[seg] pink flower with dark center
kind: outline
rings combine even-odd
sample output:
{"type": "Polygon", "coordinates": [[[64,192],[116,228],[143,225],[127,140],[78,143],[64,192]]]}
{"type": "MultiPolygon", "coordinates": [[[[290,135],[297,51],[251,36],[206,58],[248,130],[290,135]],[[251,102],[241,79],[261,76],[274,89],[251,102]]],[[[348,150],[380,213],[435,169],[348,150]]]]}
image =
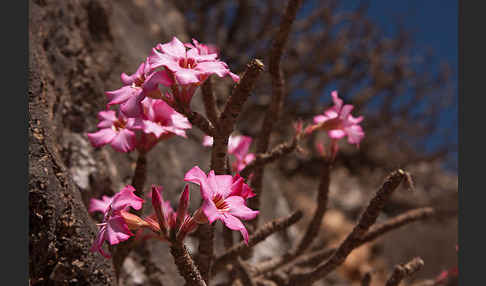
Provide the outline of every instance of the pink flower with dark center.
{"type": "Polygon", "coordinates": [[[88,138],[94,147],[98,147],[109,144],[116,150],[120,152],[125,152],[132,151],[136,146],[136,135],[134,130],[143,128],[141,120],[133,118],[127,118],[120,113],[118,117],[115,111],[110,110],[106,111],[102,111],[97,114],[100,121],[97,126],[100,130],[93,133],[87,133],[88,138]]]}
{"type": "Polygon", "coordinates": [[[359,142],[363,139],[365,134],[362,128],[359,124],[363,119],[363,116],[355,117],[351,116],[351,112],[354,107],[348,104],[344,105],[342,100],[338,96],[337,91],[333,91],[331,95],[333,99],[334,106],[326,110],[324,114],[315,116],[313,121],[317,124],[312,128],[326,130],[330,138],[337,140],[347,136],[349,144],[356,144],[359,148],[359,142]]]}
{"type": "Polygon", "coordinates": [[[255,218],[259,212],[252,210],[246,206],[246,199],[254,195],[249,187],[243,182],[243,178],[238,177],[234,178],[230,175],[215,175],[214,171],[210,171],[207,176],[197,165],[186,173],[184,180],[198,184],[204,201],[200,209],[209,222],[212,223],[216,220],[220,220],[230,229],[240,231],[244,239],[245,243],[248,243],[248,233],[244,225],[240,220],[250,220],[255,218]]]}
{"type": "Polygon", "coordinates": [[[120,109],[123,114],[128,117],[140,117],[143,111],[141,103],[144,98],[152,96],[157,98],[161,97],[158,87],[159,84],[170,86],[174,83],[171,77],[164,71],[151,71],[151,68],[149,64],[149,58],[140,65],[135,74],[131,75],[130,76],[124,73],[121,74],[121,80],[125,86],[117,90],[105,92],[109,99],[108,108],[112,105],[120,104],[120,109]]]}
{"type": "Polygon", "coordinates": [[[186,134],[185,130],[192,128],[192,126],[186,117],[176,111],[163,100],[159,99],[145,98],[142,102],[144,110],[143,131],[148,134],[153,134],[156,138],[161,139],[161,137],[166,138],[175,135],[186,138],[186,134]]]}
{"type": "Polygon", "coordinates": [[[135,189],[132,186],[128,185],[118,193],[114,195],[109,204],[104,211],[104,219],[102,223],[98,224],[100,228],[96,238],[90,250],[94,252],[97,251],[107,258],[111,256],[105,252],[102,247],[105,240],[109,242],[112,245],[117,244],[128,239],[129,237],[134,235],[129,229],[122,214],[122,211],[127,211],[129,207],[131,207],[137,210],[142,209],[143,200],[134,194],[135,189]]]}
{"type": "Polygon", "coordinates": [[[152,70],[163,66],[170,75],[175,79],[176,84],[181,85],[176,95],[183,105],[188,105],[197,87],[203,83],[210,75],[215,74],[221,77],[229,75],[235,82],[239,82],[239,77],[230,71],[227,64],[217,59],[218,57],[213,48],[200,44],[194,40],[194,45],[181,43],[175,36],[170,43],[162,44],[158,44],[153,50],[149,60],[152,70]]]}

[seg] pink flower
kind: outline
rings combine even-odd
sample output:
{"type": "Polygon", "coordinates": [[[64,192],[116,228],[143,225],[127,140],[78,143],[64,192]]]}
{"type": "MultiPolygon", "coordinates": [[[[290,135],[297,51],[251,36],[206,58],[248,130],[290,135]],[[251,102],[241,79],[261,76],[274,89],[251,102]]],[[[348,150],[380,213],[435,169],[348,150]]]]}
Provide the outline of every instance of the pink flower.
{"type": "Polygon", "coordinates": [[[100,130],[93,133],[87,133],[88,138],[94,147],[98,147],[109,144],[116,150],[120,152],[125,152],[132,151],[136,146],[136,135],[134,130],[142,128],[141,121],[133,118],[127,118],[121,114],[117,117],[116,112],[111,110],[107,111],[102,111],[97,114],[100,121],[97,126],[100,130]]]}
{"type": "Polygon", "coordinates": [[[159,99],[145,98],[142,102],[145,118],[143,121],[143,131],[148,134],[154,134],[156,138],[169,137],[173,135],[177,135],[185,138],[186,134],[185,130],[192,127],[187,118],[181,114],[177,112],[163,100],[159,99]]]}
{"type": "Polygon", "coordinates": [[[130,76],[124,73],[121,74],[121,81],[126,85],[117,90],[105,92],[108,97],[109,102],[108,107],[112,105],[120,104],[120,109],[123,114],[128,117],[137,117],[141,116],[143,111],[141,103],[146,96],[152,95],[156,97],[160,97],[160,92],[157,85],[161,84],[167,86],[171,86],[173,82],[172,78],[164,71],[151,71],[151,68],[149,64],[149,58],[147,58],[145,62],[142,63],[134,74],[130,76]]]}
{"type": "Polygon", "coordinates": [[[333,99],[334,106],[326,110],[324,114],[315,116],[314,121],[317,125],[316,127],[320,129],[326,130],[330,138],[337,140],[347,136],[349,144],[356,144],[358,147],[360,142],[364,137],[365,133],[359,123],[363,120],[363,116],[354,117],[349,113],[353,110],[353,105],[343,105],[343,101],[338,96],[337,91],[333,91],[331,95],[333,99]]]}
{"type": "Polygon", "coordinates": [[[218,55],[213,48],[200,44],[195,40],[193,40],[194,45],[190,44],[184,44],[174,36],[171,42],[164,44],[158,44],[153,50],[149,60],[152,70],[163,66],[170,75],[174,78],[177,84],[182,86],[178,92],[179,99],[183,104],[188,105],[197,87],[203,83],[210,75],[215,74],[221,77],[229,75],[235,82],[239,82],[239,77],[230,71],[227,64],[217,59],[218,55]]]}
{"type": "Polygon", "coordinates": [[[114,195],[109,204],[104,211],[104,219],[102,223],[98,224],[100,227],[96,238],[90,250],[94,252],[98,251],[107,258],[111,256],[103,251],[102,246],[105,240],[109,242],[112,245],[117,244],[128,239],[134,233],[131,233],[122,215],[122,211],[126,211],[130,207],[138,210],[142,208],[143,200],[134,194],[135,189],[132,186],[128,185],[115,195],[114,195]]]}
{"type": "Polygon", "coordinates": [[[244,183],[242,178],[238,177],[234,178],[230,175],[216,175],[211,170],[207,176],[197,165],[186,173],[184,180],[198,184],[204,201],[201,207],[202,212],[211,224],[216,220],[220,220],[230,229],[240,231],[246,243],[248,243],[248,233],[241,219],[246,220],[250,220],[255,218],[259,212],[252,210],[246,206],[245,200],[254,195],[249,186],[244,183]]]}

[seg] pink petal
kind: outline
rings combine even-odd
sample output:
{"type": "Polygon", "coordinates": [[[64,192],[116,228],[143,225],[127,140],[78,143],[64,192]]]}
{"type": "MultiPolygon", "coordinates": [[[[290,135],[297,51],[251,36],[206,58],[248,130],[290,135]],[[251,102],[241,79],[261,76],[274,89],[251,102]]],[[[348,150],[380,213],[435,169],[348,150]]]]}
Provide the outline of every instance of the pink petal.
{"type": "Polygon", "coordinates": [[[95,252],[97,251],[106,258],[111,258],[111,255],[105,252],[104,251],[102,247],[105,240],[106,226],[104,226],[99,229],[99,230],[91,248],[90,247],[90,251],[95,252]]]}
{"type": "Polygon", "coordinates": [[[232,215],[228,214],[225,214],[223,220],[224,224],[229,228],[233,230],[239,230],[241,233],[243,237],[246,244],[248,244],[248,233],[243,223],[237,218],[232,215]]]}
{"type": "Polygon", "coordinates": [[[248,152],[250,146],[252,142],[252,138],[248,136],[236,136],[234,137],[230,137],[230,139],[228,145],[228,153],[235,155],[240,161],[248,152]]]}
{"type": "Polygon", "coordinates": [[[253,219],[258,215],[259,211],[255,211],[249,208],[245,205],[245,200],[243,197],[239,196],[232,196],[227,198],[226,197],[225,201],[229,206],[230,208],[229,213],[236,217],[237,217],[244,220],[249,220],[253,219]]]}
{"type": "Polygon", "coordinates": [[[231,77],[234,82],[239,83],[240,79],[240,77],[238,75],[231,72],[228,73],[230,77],[231,77]]]}
{"type": "Polygon", "coordinates": [[[144,201],[143,199],[139,197],[134,194],[135,189],[131,185],[127,185],[119,192],[114,196],[111,205],[113,211],[120,211],[126,209],[127,207],[131,207],[136,210],[142,209],[142,205],[144,201]]]}
{"type": "Polygon", "coordinates": [[[214,203],[211,199],[207,200],[204,200],[202,205],[201,208],[203,212],[209,221],[210,224],[219,219],[223,219],[223,217],[221,213],[217,208],[214,203]]]}
{"type": "Polygon", "coordinates": [[[219,194],[225,198],[231,193],[231,187],[233,183],[233,177],[230,175],[216,175],[215,176],[214,171],[211,170],[207,178],[207,182],[210,188],[212,189],[213,195],[219,194]]]}
{"type": "Polygon", "coordinates": [[[185,57],[186,55],[186,49],[184,45],[180,40],[175,37],[173,37],[172,41],[168,43],[159,45],[160,48],[163,52],[172,56],[179,57],[185,57]]]}
{"type": "Polygon", "coordinates": [[[216,74],[220,77],[224,77],[225,76],[230,72],[227,66],[224,62],[218,61],[207,61],[209,62],[204,62],[198,63],[195,69],[203,73],[208,75],[212,74],[216,74]]]}
{"type": "Polygon", "coordinates": [[[106,225],[106,231],[105,236],[107,241],[112,245],[117,244],[121,242],[129,239],[133,235],[128,228],[124,220],[121,216],[117,215],[110,218],[106,225]]]}
{"type": "Polygon", "coordinates": [[[365,134],[361,126],[357,125],[351,125],[353,126],[346,127],[345,130],[348,136],[348,142],[351,144],[359,144],[362,139],[363,139],[365,134]]]}
{"type": "Polygon", "coordinates": [[[88,211],[91,213],[98,211],[105,213],[105,212],[111,203],[112,201],[112,197],[110,197],[103,195],[101,200],[93,198],[90,199],[90,203],[88,211]]]}
{"type": "Polygon", "coordinates": [[[123,73],[121,75],[121,79],[124,85],[130,85],[133,83],[138,79],[141,78],[144,73],[145,68],[146,64],[145,62],[142,62],[137,69],[137,71],[133,74],[129,76],[127,74],[123,73]]]}
{"type": "Polygon", "coordinates": [[[203,138],[203,140],[202,145],[208,147],[212,146],[213,144],[213,137],[206,135],[203,138]]]}
{"type": "Polygon", "coordinates": [[[109,128],[105,128],[98,131],[94,133],[88,133],[86,134],[91,143],[94,147],[99,147],[106,144],[110,143],[117,135],[117,134],[113,129],[109,128]]]}
{"type": "Polygon", "coordinates": [[[155,122],[147,120],[145,120],[144,123],[144,127],[143,129],[145,133],[151,133],[155,135],[158,139],[164,132],[165,134],[167,130],[159,124],[158,124],[155,122]]]}
{"type": "Polygon", "coordinates": [[[347,104],[343,106],[339,116],[342,119],[346,119],[354,107],[351,105],[347,104]]]}
{"type": "Polygon", "coordinates": [[[208,179],[206,175],[198,166],[195,166],[185,174],[184,181],[186,181],[194,183],[200,185],[201,189],[200,187],[202,197],[206,200],[211,200],[213,196],[213,190],[209,187],[208,183],[208,179]]]}
{"type": "Polygon", "coordinates": [[[200,82],[198,75],[201,73],[197,71],[192,69],[180,69],[176,71],[175,72],[175,76],[177,83],[182,85],[195,84],[200,82]]]}
{"type": "Polygon", "coordinates": [[[161,84],[168,87],[174,84],[174,82],[172,79],[165,70],[161,70],[163,71],[158,71],[154,72],[147,76],[143,85],[144,92],[145,91],[150,91],[158,88],[158,84],[161,84]]]}
{"type": "Polygon", "coordinates": [[[124,102],[120,104],[120,110],[125,116],[133,118],[135,117],[139,117],[143,114],[143,110],[141,102],[145,97],[145,94],[143,93],[141,88],[136,88],[137,92],[134,92],[131,97],[130,97],[124,102]]]}
{"type": "Polygon", "coordinates": [[[134,132],[127,129],[122,129],[122,130],[118,132],[116,136],[113,139],[110,144],[114,149],[120,152],[125,152],[132,151],[136,146],[136,136],[134,132]]]}
{"type": "Polygon", "coordinates": [[[342,138],[347,135],[346,134],[343,130],[339,129],[336,129],[328,131],[328,135],[333,139],[338,139],[342,138]]]}
{"type": "Polygon", "coordinates": [[[322,115],[318,115],[313,118],[314,123],[321,123],[326,121],[330,119],[328,116],[322,115]]]}
{"type": "Polygon", "coordinates": [[[360,123],[364,118],[363,116],[355,117],[354,117],[351,115],[349,115],[347,119],[347,122],[351,124],[352,125],[360,123]]]}
{"type": "Polygon", "coordinates": [[[125,102],[132,97],[137,95],[141,93],[143,89],[136,87],[128,86],[124,86],[121,88],[113,91],[109,91],[105,92],[109,100],[108,105],[109,106],[117,104],[120,104],[125,102]]]}
{"type": "Polygon", "coordinates": [[[153,50],[151,55],[149,58],[150,64],[153,69],[158,68],[163,66],[174,72],[180,69],[179,62],[178,64],[178,59],[166,54],[161,53],[154,49],[153,50]]]}
{"type": "Polygon", "coordinates": [[[116,112],[112,110],[108,110],[106,111],[100,111],[97,116],[100,121],[97,126],[99,128],[111,128],[114,122],[118,121],[118,119],[116,115],[116,112]]]}
{"type": "Polygon", "coordinates": [[[171,118],[173,126],[179,129],[188,129],[192,128],[192,126],[188,119],[184,116],[183,115],[176,112],[171,115],[171,118]]]}
{"type": "Polygon", "coordinates": [[[343,102],[338,96],[338,92],[336,91],[332,91],[331,94],[335,107],[338,110],[340,110],[343,104],[343,102]]]}

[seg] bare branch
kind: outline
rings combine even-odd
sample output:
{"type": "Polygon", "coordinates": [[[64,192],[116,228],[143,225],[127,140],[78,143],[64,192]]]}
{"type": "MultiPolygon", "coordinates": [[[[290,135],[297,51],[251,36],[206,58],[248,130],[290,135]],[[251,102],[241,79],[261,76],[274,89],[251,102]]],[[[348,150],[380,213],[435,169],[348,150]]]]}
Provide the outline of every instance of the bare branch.
{"type": "Polygon", "coordinates": [[[329,259],[312,270],[305,272],[291,275],[289,285],[296,285],[299,283],[304,283],[304,285],[309,285],[325,276],[342,264],[353,249],[360,245],[360,241],[363,236],[374,223],[381,211],[392,194],[405,178],[405,172],[400,169],[390,174],[369,204],[359,219],[358,223],[329,259]]]}
{"type": "Polygon", "coordinates": [[[238,85],[234,89],[231,96],[228,100],[219,118],[220,128],[219,132],[223,135],[229,136],[233,130],[235,122],[239,115],[243,107],[243,105],[249,96],[251,91],[255,85],[257,79],[260,74],[264,69],[264,65],[261,61],[257,59],[253,59],[247,64],[247,68],[238,85]]]}
{"type": "Polygon", "coordinates": [[[211,78],[208,78],[204,83],[201,88],[202,92],[203,101],[205,108],[206,114],[208,118],[215,128],[217,128],[218,122],[219,111],[216,105],[215,98],[213,91],[211,78]]]}
{"type": "Polygon", "coordinates": [[[269,152],[261,154],[257,154],[255,159],[244,168],[240,173],[241,177],[247,178],[251,174],[254,169],[258,167],[262,167],[267,164],[271,163],[284,156],[292,152],[296,148],[301,137],[296,134],[290,141],[280,144],[276,146],[269,152]]]}
{"type": "Polygon", "coordinates": [[[175,264],[177,265],[179,272],[184,278],[188,286],[207,286],[201,275],[199,271],[187,250],[185,246],[181,243],[175,243],[171,244],[170,251],[174,258],[175,264]]]}

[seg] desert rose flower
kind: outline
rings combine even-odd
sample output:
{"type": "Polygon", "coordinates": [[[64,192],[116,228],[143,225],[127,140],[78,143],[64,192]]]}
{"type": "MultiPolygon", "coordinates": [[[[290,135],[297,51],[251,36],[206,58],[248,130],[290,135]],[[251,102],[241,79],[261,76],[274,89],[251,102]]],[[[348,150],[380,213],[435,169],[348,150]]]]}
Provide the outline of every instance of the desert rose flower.
{"type": "Polygon", "coordinates": [[[194,45],[190,44],[185,44],[175,37],[174,37],[171,42],[163,44],[158,44],[153,50],[149,60],[151,68],[155,69],[163,66],[170,75],[175,79],[175,83],[180,86],[180,89],[174,88],[177,94],[174,94],[181,103],[188,106],[197,87],[203,83],[210,75],[215,74],[221,77],[229,75],[235,82],[239,82],[239,77],[230,71],[226,63],[219,60],[214,48],[210,48],[193,40],[194,45]]]}
{"type": "MultiPolygon", "coordinates": [[[[200,186],[201,195],[204,200],[199,212],[198,210],[195,216],[203,214],[210,224],[216,220],[220,220],[230,229],[240,231],[244,239],[245,243],[248,243],[248,233],[244,225],[240,220],[250,220],[255,218],[259,212],[252,210],[246,206],[246,199],[254,195],[249,187],[243,182],[243,178],[236,178],[236,180],[230,175],[215,175],[214,171],[210,171],[207,176],[197,165],[186,173],[184,180],[195,183],[200,186]]],[[[195,221],[202,222],[200,218],[195,221]]]]}
{"type": "Polygon", "coordinates": [[[94,252],[97,251],[101,253],[105,258],[110,258],[110,255],[105,252],[102,247],[105,240],[112,245],[117,244],[128,239],[129,237],[134,235],[130,230],[124,218],[123,212],[126,212],[130,206],[136,210],[142,209],[143,200],[134,194],[135,189],[132,186],[128,185],[115,195],[114,195],[109,204],[104,211],[104,219],[102,223],[98,224],[100,228],[96,238],[90,250],[94,252]]]}
{"type": "Polygon", "coordinates": [[[337,91],[333,91],[331,95],[333,99],[334,106],[326,110],[324,114],[315,116],[314,121],[318,126],[319,129],[326,130],[330,138],[337,140],[347,136],[349,144],[356,144],[358,147],[360,142],[364,137],[364,132],[362,128],[359,124],[363,119],[363,116],[355,117],[351,116],[351,112],[354,107],[348,104],[344,105],[342,100],[338,96],[337,91]]]}
{"type": "Polygon", "coordinates": [[[121,74],[121,79],[124,85],[123,87],[117,90],[105,92],[109,100],[108,107],[118,104],[120,105],[120,110],[126,117],[140,117],[143,111],[141,101],[148,96],[153,96],[157,98],[161,97],[158,87],[159,83],[166,86],[171,86],[173,82],[172,78],[164,71],[151,71],[148,57],[145,62],[142,63],[134,74],[130,76],[124,73],[121,74]]]}
{"type": "Polygon", "coordinates": [[[162,137],[166,138],[175,135],[186,138],[186,134],[185,130],[192,128],[192,126],[186,117],[176,111],[163,100],[159,99],[145,98],[142,103],[144,110],[143,131],[148,134],[153,134],[158,140],[162,137]]]}
{"type": "Polygon", "coordinates": [[[343,101],[338,96],[337,91],[333,91],[331,94],[333,100],[334,106],[324,111],[324,113],[314,117],[314,125],[310,126],[305,130],[307,134],[317,130],[325,130],[331,139],[331,155],[333,159],[338,151],[338,146],[337,144],[338,140],[347,136],[348,142],[351,144],[355,144],[358,148],[360,142],[364,137],[365,133],[359,123],[363,120],[363,116],[355,117],[351,116],[351,112],[354,107],[348,104],[343,105],[343,101]]]}
{"type": "Polygon", "coordinates": [[[87,133],[87,136],[93,146],[98,147],[108,144],[112,146],[116,150],[120,152],[128,152],[133,150],[136,146],[136,135],[134,131],[142,128],[141,121],[138,119],[125,117],[122,113],[117,116],[115,111],[110,110],[106,111],[102,111],[97,114],[100,121],[97,126],[100,130],[93,133],[87,133]]]}

